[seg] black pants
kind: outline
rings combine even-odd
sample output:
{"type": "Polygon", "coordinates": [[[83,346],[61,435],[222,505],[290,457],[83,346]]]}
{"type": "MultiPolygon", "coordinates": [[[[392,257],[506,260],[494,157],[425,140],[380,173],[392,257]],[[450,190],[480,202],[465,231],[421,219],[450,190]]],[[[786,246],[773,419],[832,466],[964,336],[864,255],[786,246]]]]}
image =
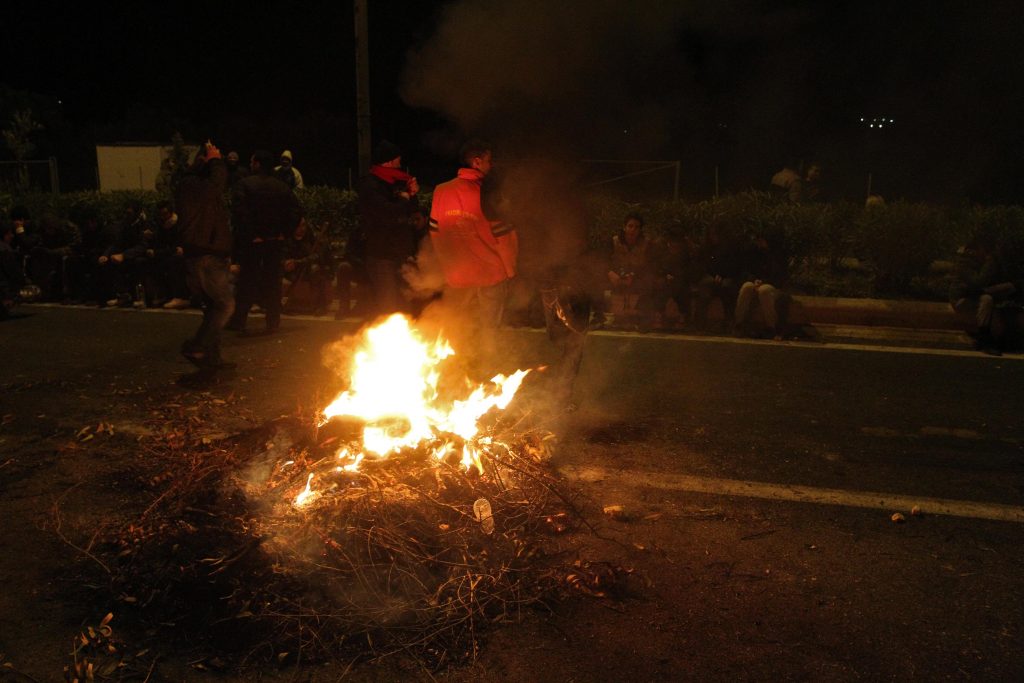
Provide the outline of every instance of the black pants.
{"type": "Polygon", "coordinates": [[[267,330],[276,330],[280,324],[282,293],[282,253],[283,243],[277,239],[247,245],[238,255],[238,264],[240,268],[235,311],[230,323],[231,327],[244,329],[249,312],[254,304],[259,303],[265,312],[267,330]]]}
{"type": "Polygon", "coordinates": [[[700,326],[707,326],[708,311],[711,301],[715,298],[719,298],[722,304],[724,319],[723,323],[727,325],[733,321],[736,302],[740,286],[731,278],[722,278],[717,282],[713,276],[705,276],[697,284],[697,297],[695,315],[695,322],[700,326]]]}
{"type": "Polygon", "coordinates": [[[186,279],[185,258],[174,253],[156,257],[148,264],[147,292],[153,299],[171,299],[175,298],[188,299],[190,294],[186,279]]]}

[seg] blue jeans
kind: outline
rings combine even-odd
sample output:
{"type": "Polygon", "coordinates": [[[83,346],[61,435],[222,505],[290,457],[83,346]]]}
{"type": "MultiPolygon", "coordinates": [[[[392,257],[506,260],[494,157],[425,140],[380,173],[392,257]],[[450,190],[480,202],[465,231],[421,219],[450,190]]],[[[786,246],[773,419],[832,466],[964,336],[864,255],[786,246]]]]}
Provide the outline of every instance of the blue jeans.
{"type": "Polygon", "coordinates": [[[203,352],[206,363],[214,364],[220,361],[220,344],[223,327],[234,311],[235,304],[227,258],[209,255],[186,258],[186,276],[190,291],[197,296],[201,296],[203,303],[203,317],[202,322],[194,337],[187,343],[194,349],[203,352]]]}

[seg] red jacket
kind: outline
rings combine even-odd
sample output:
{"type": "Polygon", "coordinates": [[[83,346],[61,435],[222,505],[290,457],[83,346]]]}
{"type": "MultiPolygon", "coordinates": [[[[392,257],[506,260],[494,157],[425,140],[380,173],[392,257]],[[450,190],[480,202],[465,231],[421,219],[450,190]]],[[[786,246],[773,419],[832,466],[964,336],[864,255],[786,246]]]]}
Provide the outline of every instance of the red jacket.
{"type": "Polygon", "coordinates": [[[518,250],[518,239],[512,225],[498,221],[490,221],[484,216],[481,206],[481,182],[484,175],[476,169],[462,168],[455,179],[438,185],[434,190],[430,218],[430,234],[432,243],[445,276],[446,283],[452,287],[481,287],[497,284],[515,275],[518,250]]]}

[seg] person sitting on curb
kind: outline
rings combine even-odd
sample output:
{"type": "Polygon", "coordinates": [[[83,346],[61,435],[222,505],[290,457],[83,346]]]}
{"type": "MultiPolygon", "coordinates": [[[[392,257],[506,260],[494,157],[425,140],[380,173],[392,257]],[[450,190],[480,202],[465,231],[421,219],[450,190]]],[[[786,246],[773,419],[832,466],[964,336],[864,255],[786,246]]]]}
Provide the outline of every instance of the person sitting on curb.
{"type": "Polygon", "coordinates": [[[24,282],[23,272],[20,259],[11,246],[15,235],[14,224],[0,221],[0,229],[2,233],[0,240],[0,320],[4,320],[10,317],[10,313],[18,299],[19,291],[24,282]]]}
{"type": "Polygon", "coordinates": [[[998,248],[994,240],[984,235],[980,235],[958,251],[958,276],[950,295],[951,305],[958,314],[974,315],[976,328],[968,333],[975,338],[975,349],[991,355],[999,355],[1008,344],[1007,321],[1000,315],[999,325],[993,325],[998,307],[1022,302],[1022,274],[1019,269],[1011,266],[1002,248],[998,248]]]}
{"type": "Polygon", "coordinates": [[[717,298],[721,301],[723,312],[722,331],[729,329],[734,318],[734,308],[738,294],[737,280],[742,267],[741,254],[734,240],[721,235],[717,227],[709,225],[707,229],[699,260],[703,273],[697,284],[697,299],[694,318],[696,326],[702,331],[708,331],[708,316],[710,305],[713,299],[717,298]]]}
{"type": "Polygon", "coordinates": [[[753,323],[753,311],[755,302],[761,310],[767,330],[776,341],[781,340],[784,332],[787,298],[782,290],[787,280],[787,270],[784,254],[780,244],[780,238],[776,237],[771,240],[762,232],[755,236],[745,258],[745,272],[744,282],[739,291],[735,311],[735,324],[737,336],[751,337],[755,335],[753,323]]]}
{"type": "Polygon", "coordinates": [[[644,233],[644,220],[639,214],[631,213],[625,217],[623,228],[612,238],[610,266],[606,276],[613,293],[623,297],[622,316],[629,319],[638,318],[641,313],[649,309],[654,280],[651,259],[650,243],[644,233]]]}
{"type": "MultiPolygon", "coordinates": [[[[145,212],[140,202],[131,201],[125,209],[124,216],[119,227],[116,241],[110,245],[104,254],[97,259],[104,295],[111,298],[100,297],[100,306],[113,306],[130,307],[133,302],[135,285],[139,284],[143,273],[146,256],[145,232],[152,229],[145,212]]],[[[136,301],[137,304],[145,305],[144,301],[136,301]]]]}
{"type": "Polygon", "coordinates": [[[693,290],[698,272],[698,265],[695,245],[688,235],[677,233],[670,233],[666,238],[657,255],[658,266],[652,298],[654,313],[652,324],[655,329],[660,327],[669,299],[675,303],[679,316],[679,328],[691,322],[693,290]]]}

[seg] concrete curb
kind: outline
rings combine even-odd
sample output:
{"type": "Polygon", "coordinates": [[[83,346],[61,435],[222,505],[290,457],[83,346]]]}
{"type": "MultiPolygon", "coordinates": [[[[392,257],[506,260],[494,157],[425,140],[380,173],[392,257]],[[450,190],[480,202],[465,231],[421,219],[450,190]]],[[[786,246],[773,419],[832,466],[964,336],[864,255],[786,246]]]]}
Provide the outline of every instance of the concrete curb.
{"type": "Polygon", "coordinates": [[[796,324],[818,324],[895,327],[916,329],[955,330],[963,331],[970,327],[970,319],[957,315],[948,303],[829,297],[818,297],[793,295],[789,315],[790,321],[796,324]]]}

